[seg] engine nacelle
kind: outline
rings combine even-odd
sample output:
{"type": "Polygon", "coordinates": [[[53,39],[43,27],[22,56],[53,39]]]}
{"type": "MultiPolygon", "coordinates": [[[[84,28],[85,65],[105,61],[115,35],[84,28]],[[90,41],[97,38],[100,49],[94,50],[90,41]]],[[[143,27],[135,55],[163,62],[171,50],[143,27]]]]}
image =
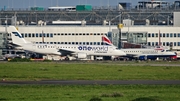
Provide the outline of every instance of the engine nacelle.
{"type": "Polygon", "coordinates": [[[78,53],[77,56],[78,59],[83,59],[87,58],[87,54],[85,53],[78,53]]]}
{"type": "Polygon", "coordinates": [[[139,60],[148,60],[148,59],[152,60],[156,60],[158,58],[154,56],[139,56],[139,60]]]}

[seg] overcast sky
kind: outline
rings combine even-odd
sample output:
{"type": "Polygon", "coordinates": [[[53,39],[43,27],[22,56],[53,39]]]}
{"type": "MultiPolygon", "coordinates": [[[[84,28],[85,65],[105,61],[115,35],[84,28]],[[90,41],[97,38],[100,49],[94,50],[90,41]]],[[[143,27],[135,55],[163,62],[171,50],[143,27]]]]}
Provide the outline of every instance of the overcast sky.
{"type": "MultiPolygon", "coordinates": [[[[0,8],[4,8],[2,7],[6,6],[6,8],[27,8],[36,6],[40,7],[44,7],[46,8],[52,6],[75,6],[79,4],[89,4],[93,6],[109,6],[107,5],[114,6],[118,6],[116,5],[120,2],[128,2],[132,3],[132,7],[133,6],[137,5],[138,1],[149,1],[147,0],[0,0],[0,8]]],[[[178,0],[176,0],[163,0],[165,1],[173,3],[171,2],[176,1],[178,0]]],[[[162,0],[158,0],[161,1],[162,1],[162,0]]]]}

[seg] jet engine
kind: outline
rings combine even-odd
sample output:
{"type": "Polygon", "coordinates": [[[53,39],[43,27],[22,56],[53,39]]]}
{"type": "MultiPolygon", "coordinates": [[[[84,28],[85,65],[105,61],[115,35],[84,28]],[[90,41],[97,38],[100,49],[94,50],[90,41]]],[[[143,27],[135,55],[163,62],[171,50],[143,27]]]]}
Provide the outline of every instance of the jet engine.
{"type": "Polygon", "coordinates": [[[78,59],[83,59],[87,58],[87,54],[85,53],[78,53],[77,56],[78,59]]]}
{"type": "Polygon", "coordinates": [[[156,60],[158,58],[154,56],[148,56],[142,55],[144,56],[139,56],[139,60],[148,60],[148,59],[152,60],[156,60]]]}

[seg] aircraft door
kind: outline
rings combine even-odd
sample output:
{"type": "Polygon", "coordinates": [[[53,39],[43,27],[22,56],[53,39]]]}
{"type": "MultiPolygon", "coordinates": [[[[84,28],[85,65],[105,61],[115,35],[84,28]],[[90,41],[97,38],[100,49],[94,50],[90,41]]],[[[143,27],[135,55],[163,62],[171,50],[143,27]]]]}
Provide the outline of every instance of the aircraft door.
{"type": "Polygon", "coordinates": [[[32,50],[35,51],[36,51],[36,44],[34,42],[32,45],[32,50]]]}
{"type": "Polygon", "coordinates": [[[109,50],[107,50],[111,53],[113,53],[114,48],[113,47],[109,47],[109,50]]]}

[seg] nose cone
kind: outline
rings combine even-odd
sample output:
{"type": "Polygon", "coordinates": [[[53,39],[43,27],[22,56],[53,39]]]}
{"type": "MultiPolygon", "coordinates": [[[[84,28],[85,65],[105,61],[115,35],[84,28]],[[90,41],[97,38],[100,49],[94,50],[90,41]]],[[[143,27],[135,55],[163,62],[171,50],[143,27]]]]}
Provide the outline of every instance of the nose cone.
{"type": "Polygon", "coordinates": [[[121,51],[122,56],[126,56],[127,54],[123,51],[121,51]]]}
{"type": "Polygon", "coordinates": [[[117,52],[116,52],[118,56],[126,56],[126,53],[125,52],[121,50],[117,50],[117,52]]]}

